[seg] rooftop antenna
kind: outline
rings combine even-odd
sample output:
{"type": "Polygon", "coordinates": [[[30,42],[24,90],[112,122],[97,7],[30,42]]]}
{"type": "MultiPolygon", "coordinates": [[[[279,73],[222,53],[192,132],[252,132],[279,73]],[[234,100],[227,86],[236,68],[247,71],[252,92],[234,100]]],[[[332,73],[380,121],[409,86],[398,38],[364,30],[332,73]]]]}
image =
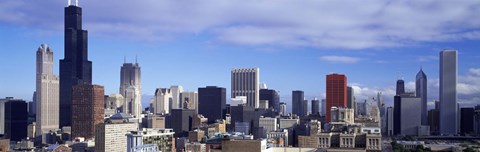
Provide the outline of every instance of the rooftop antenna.
{"type": "Polygon", "coordinates": [[[135,58],[135,63],[138,64],[138,58],[137,60],[138,56],[137,54],[135,58]]]}

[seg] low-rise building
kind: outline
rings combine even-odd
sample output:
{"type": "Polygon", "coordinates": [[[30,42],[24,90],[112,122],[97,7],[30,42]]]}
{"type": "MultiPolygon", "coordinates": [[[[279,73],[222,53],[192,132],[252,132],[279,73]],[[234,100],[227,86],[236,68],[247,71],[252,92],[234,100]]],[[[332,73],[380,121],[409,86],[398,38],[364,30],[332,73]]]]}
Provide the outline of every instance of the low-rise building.
{"type": "Polygon", "coordinates": [[[125,136],[128,132],[138,130],[138,123],[134,122],[129,122],[129,118],[132,118],[132,116],[127,114],[122,113],[118,113],[105,120],[105,122],[101,124],[97,125],[96,129],[95,144],[95,151],[100,152],[122,152],[127,151],[127,137],[125,136]]]}
{"type": "Polygon", "coordinates": [[[206,144],[198,143],[199,142],[196,142],[192,143],[186,143],[185,146],[185,152],[206,152],[206,144]]]}
{"type": "Polygon", "coordinates": [[[143,130],[137,131],[131,131],[126,135],[127,137],[127,152],[132,152],[136,150],[137,148],[141,147],[145,147],[145,144],[153,144],[157,145],[159,150],[162,151],[175,151],[175,141],[173,129],[156,129],[144,128],[143,130]]]}

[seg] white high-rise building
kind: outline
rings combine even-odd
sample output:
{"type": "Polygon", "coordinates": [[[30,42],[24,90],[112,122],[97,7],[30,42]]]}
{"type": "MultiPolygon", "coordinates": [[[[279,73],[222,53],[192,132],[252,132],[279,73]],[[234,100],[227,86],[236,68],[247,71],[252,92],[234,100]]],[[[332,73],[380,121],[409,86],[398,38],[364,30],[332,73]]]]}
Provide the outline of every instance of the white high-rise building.
{"type": "Polygon", "coordinates": [[[153,113],[156,114],[166,114],[170,112],[170,105],[172,102],[172,93],[170,89],[164,88],[158,88],[155,92],[155,96],[152,102],[153,113]]]}
{"type": "Polygon", "coordinates": [[[456,50],[445,50],[440,52],[440,75],[439,73],[440,79],[439,85],[440,107],[440,133],[447,135],[453,135],[458,133],[458,123],[457,92],[457,88],[458,58],[457,54],[458,54],[456,50]]]}
{"type": "Polygon", "coordinates": [[[286,103],[282,103],[284,102],[280,103],[280,112],[279,110],[280,115],[287,115],[287,107],[286,103]]]}
{"type": "Polygon", "coordinates": [[[140,118],[141,110],[141,89],[141,69],[138,63],[124,63],[121,68],[120,77],[120,91],[119,93],[124,97],[124,101],[122,110],[123,113],[130,114],[136,117],[136,118],[140,118]]]}
{"type": "Polygon", "coordinates": [[[141,103],[141,97],[139,97],[140,93],[140,90],[133,85],[132,85],[127,88],[126,88],[124,96],[123,110],[122,112],[126,114],[130,114],[141,121],[141,114],[142,110],[141,103]]]}
{"type": "Polygon", "coordinates": [[[171,86],[170,88],[172,95],[172,103],[170,108],[173,109],[182,109],[183,105],[183,104],[180,99],[180,93],[184,92],[183,91],[183,87],[178,85],[173,85],[175,86],[171,86]]]}
{"type": "Polygon", "coordinates": [[[36,117],[36,125],[37,123],[36,131],[36,135],[39,136],[51,130],[57,130],[59,127],[59,77],[53,74],[53,58],[54,60],[52,49],[47,46],[46,44],[42,44],[38,49],[36,53],[36,100],[37,104],[36,109],[37,112],[36,117]]]}
{"type": "Polygon", "coordinates": [[[251,107],[258,108],[259,106],[259,82],[260,76],[259,78],[260,72],[259,68],[244,68],[238,69],[234,68],[231,72],[231,98],[235,98],[237,96],[246,96],[247,98],[247,105],[251,107]]]}

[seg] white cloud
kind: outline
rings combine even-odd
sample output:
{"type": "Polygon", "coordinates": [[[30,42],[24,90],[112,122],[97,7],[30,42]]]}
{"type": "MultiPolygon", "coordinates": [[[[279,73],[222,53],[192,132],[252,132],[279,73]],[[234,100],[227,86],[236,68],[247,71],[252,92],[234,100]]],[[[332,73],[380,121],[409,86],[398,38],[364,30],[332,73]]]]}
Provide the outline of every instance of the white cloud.
{"type": "MultiPolygon", "coordinates": [[[[358,49],[412,45],[425,42],[450,41],[480,38],[480,20],[474,20],[480,17],[480,2],[467,0],[451,1],[437,1],[433,0],[417,1],[386,1],[382,0],[360,1],[326,1],[308,0],[300,2],[295,0],[205,0],[165,1],[161,0],[129,1],[103,0],[101,1],[79,1],[83,8],[86,28],[92,36],[102,36],[112,38],[155,41],[173,39],[184,36],[203,35],[211,41],[231,44],[261,46],[291,46],[331,48],[358,49]]],[[[67,2],[54,0],[34,1],[1,0],[0,5],[0,22],[16,25],[32,27],[42,30],[63,32],[62,28],[63,20],[63,8],[67,2]]]]}
{"type": "Polygon", "coordinates": [[[347,64],[352,63],[356,63],[360,61],[362,59],[357,57],[341,56],[323,56],[319,58],[321,59],[320,60],[332,63],[345,63],[347,64]]]}

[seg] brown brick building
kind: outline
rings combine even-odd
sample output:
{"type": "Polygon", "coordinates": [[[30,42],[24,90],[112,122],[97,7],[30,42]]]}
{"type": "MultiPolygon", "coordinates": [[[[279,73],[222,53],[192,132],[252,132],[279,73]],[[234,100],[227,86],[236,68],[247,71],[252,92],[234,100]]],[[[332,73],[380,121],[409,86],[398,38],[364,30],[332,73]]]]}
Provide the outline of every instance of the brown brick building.
{"type": "Polygon", "coordinates": [[[72,92],[72,138],[79,137],[84,137],[87,139],[95,137],[95,126],[102,123],[104,120],[104,88],[103,86],[87,84],[79,84],[81,85],[74,86],[72,92]]]}

